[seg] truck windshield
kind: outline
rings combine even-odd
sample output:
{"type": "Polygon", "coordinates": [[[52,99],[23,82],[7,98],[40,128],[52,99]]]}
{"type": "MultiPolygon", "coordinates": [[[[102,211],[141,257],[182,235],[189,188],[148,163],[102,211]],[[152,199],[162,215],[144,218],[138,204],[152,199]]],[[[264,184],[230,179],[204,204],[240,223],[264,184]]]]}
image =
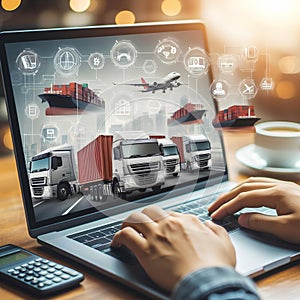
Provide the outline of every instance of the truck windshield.
{"type": "Polygon", "coordinates": [[[198,151],[209,150],[211,149],[210,142],[208,141],[204,141],[200,142],[197,142],[191,143],[191,151],[193,152],[198,151]]]}
{"type": "Polygon", "coordinates": [[[124,145],[122,147],[123,154],[123,158],[146,157],[149,156],[158,155],[160,154],[158,144],[156,143],[136,143],[138,144],[124,145]]]}
{"type": "Polygon", "coordinates": [[[49,170],[49,166],[50,158],[48,157],[44,158],[38,160],[35,160],[31,162],[31,166],[30,173],[38,172],[42,171],[46,171],[49,170]]]}
{"type": "Polygon", "coordinates": [[[178,150],[176,146],[164,146],[163,149],[163,156],[166,156],[179,155],[178,150]]]}

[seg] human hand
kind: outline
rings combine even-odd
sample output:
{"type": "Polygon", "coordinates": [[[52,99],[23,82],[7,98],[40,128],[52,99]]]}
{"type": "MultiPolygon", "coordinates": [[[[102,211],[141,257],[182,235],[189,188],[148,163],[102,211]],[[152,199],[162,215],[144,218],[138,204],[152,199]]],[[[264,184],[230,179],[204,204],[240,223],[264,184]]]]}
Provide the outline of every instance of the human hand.
{"type": "Polygon", "coordinates": [[[244,227],[254,230],[273,234],[283,240],[293,243],[300,244],[300,236],[299,232],[300,224],[300,186],[292,182],[283,181],[269,178],[257,177],[252,177],[242,183],[229,192],[219,197],[208,209],[212,218],[218,220],[235,213],[243,208],[250,207],[259,207],[263,206],[275,209],[278,216],[269,216],[258,213],[246,213],[241,215],[238,220],[239,224],[244,227]]]}
{"type": "Polygon", "coordinates": [[[149,206],[139,213],[134,213],[125,220],[120,231],[115,236],[111,245],[113,247],[119,247],[123,244],[133,252],[142,266],[153,281],[167,291],[171,291],[175,287],[176,283],[191,272],[204,267],[221,266],[235,266],[236,261],[234,248],[225,229],[211,222],[202,223],[196,216],[172,212],[168,213],[157,206],[149,206]]]}

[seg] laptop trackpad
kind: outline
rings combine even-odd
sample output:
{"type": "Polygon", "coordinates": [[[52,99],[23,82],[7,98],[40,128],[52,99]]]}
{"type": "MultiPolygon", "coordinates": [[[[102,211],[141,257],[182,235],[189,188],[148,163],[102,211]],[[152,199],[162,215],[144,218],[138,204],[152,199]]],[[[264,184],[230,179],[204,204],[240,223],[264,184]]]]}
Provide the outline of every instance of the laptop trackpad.
{"type": "Polygon", "coordinates": [[[288,246],[290,244],[285,244],[275,239],[270,238],[270,236],[262,234],[263,235],[257,234],[252,231],[245,230],[241,229],[229,234],[234,245],[236,250],[237,260],[237,265],[236,267],[237,271],[245,275],[251,275],[260,271],[260,274],[263,269],[270,270],[276,267],[284,264],[289,262],[291,256],[297,252],[297,251],[288,246]]]}

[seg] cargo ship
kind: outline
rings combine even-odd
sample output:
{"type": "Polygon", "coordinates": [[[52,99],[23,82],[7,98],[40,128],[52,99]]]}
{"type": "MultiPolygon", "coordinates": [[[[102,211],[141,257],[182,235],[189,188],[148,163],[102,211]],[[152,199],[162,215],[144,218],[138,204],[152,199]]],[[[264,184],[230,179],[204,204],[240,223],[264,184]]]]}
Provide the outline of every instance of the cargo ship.
{"type": "Polygon", "coordinates": [[[42,102],[48,102],[49,106],[46,110],[46,115],[72,114],[76,114],[81,113],[85,111],[93,111],[105,108],[105,103],[95,92],[90,89],[87,84],[81,84],[74,82],[67,84],[53,85],[49,87],[44,88],[44,93],[38,95],[42,100],[42,102]]]}
{"type": "Polygon", "coordinates": [[[203,122],[202,118],[206,111],[207,110],[203,109],[203,104],[198,104],[188,103],[173,113],[172,115],[168,120],[168,125],[171,126],[177,125],[179,123],[184,124],[191,123],[195,123],[195,122],[199,123],[203,122]]]}
{"type": "Polygon", "coordinates": [[[254,112],[254,106],[244,105],[235,105],[231,106],[226,109],[219,111],[216,116],[212,123],[214,127],[218,128],[222,127],[244,127],[253,126],[260,118],[257,117],[254,112]]]}

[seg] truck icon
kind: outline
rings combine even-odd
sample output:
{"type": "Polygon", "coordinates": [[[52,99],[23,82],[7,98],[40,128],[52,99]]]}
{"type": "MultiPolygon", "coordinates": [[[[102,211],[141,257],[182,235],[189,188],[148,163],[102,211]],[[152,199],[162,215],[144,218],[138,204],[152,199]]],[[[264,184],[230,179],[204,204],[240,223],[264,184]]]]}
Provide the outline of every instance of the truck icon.
{"type": "Polygon", "coordinates": [[[32,197],[41,199],[56,198],[62,200],[66,200],[68,196],[79,191],[85,195],[89,196],[92,201],[102,201],[106,196],[112,195],[126,199],[127,195],[134,191],[144,192],[147,188],[151,188],[155,192],[159,191],[161,187],[165,182],[165,177],[163,165],[163,160],[160,152],[158,143],[156,139],[150,139],[148,135],[142,132],[134,131],[125,131],[123,132],[117,132],[113,135],[100,135],[77,152],[77,167],[74,159],[75,154],[72,146],[66,144],[48,149],[32,157],[30,164],[30,181],[32,197]]]}

